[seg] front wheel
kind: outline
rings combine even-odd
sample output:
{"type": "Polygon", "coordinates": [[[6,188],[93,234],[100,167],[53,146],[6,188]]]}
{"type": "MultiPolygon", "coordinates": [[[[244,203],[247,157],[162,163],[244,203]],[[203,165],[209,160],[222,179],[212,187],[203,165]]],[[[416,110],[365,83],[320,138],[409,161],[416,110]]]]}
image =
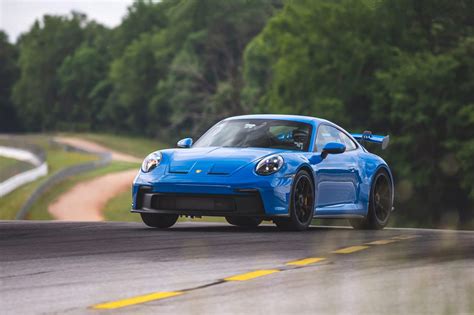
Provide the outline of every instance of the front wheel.
{"type": "Polygon", "coordinates": [[[315,192],[314,185],[309,173],[305,170],[301,170],[296,175],[294,179],[292,188],[289,213],[291,217],[287,218],[276,218],[273,220],[277,227],[283,230],[302,231],[308,228],[312,220],[314,212],[315,192]]]}
{"type": "Polygon", "coordinates": [[[238,226],[240,227],[253,228],[257,227],[262,221],[262,219],[255,217],[240,217],[226,216],[225,218],[228,223],[232,225],[238,226]]]}
{"type": "Polygon", "coordinates": [[[164,214],[144,213],[140,213],[142,220],[147,226],[151,227],[164,229],[173,226],[176,222],[178,218],[178,215],[170,214],[164,214]]]}
{"type": "Polygon", "coordinates": [[[356,229],[366,229],[379,230],[384,228],[387,224],[392,210],[393,198],[392,186],[390,178],[388,174],[385,170],[381,170],[375,175],[371,189],[369,200],[369,208],[367,217],[363,219],[350,219],[350,224],[356,229]]]}

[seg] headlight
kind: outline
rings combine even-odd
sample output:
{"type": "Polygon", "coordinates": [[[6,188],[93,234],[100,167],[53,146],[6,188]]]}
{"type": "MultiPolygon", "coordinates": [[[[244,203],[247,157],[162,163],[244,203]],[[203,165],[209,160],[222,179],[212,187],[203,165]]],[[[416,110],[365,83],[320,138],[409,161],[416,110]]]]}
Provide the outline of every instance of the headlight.
{"type": "Polygon", "coordinates": [[[142,164],[141,169],[144,172],[148,172],[155,168],[155,167],[159,165],[162,159],[162,155],[161,152],[155,152],[150,154],[144,159],[144,160],[142,164]]]}
{"type": "Polygon", "coordinates": [[[279,155],[273,155],[263,159],[257,164],[256,169],[256,173],[260,175],[268,175],[272,174],[276,172],[282,167],[284,163],[284,159],[279,155]]]}

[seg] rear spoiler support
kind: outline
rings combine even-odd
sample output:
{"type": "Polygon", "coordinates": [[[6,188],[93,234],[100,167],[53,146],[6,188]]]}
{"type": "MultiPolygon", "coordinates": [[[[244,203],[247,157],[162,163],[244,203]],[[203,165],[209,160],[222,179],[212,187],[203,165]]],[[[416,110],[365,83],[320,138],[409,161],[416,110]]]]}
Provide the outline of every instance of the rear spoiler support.
{"type": "Polygon", "coordinates": [[[385,136],[377,135],[373,135],[371,131],[365,131],[361,134],[351,134],[358,142],[362,144],[365,142],[369,142],[374,143],[381,144],[382,151],[383,150],[384,150],[388,147],[389,141],[390,140],[389,135],[385,136]]]}

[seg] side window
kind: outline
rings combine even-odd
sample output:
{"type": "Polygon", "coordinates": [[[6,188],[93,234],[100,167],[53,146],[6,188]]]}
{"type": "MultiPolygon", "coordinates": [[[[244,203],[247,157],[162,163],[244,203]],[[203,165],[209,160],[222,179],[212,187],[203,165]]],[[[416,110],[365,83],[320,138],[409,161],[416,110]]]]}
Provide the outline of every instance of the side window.
{"type": "Polygon", "coordinates": [[[320,125],[318,129],[318,131],[316,141],[316,146],[315,151],[316,151],[320,152],[327,143],[334,142],[340,142],[339,139],[337,135],[337,130],[327,125],[320,125]]]}
{"type": "Polygon", "coordinates": [[[340,137],[343,142],[346,146],[346,151],[351,151],[356,149],[357,147],[355,143],[345,134],[343,132],[339,131],[340,135],[340,137]]]}
{"type": "Polygon", "coordinates": [[[341,131],[331,126],[325,125],[320,125],[318,129],[316,140],[316,145],[314,151],[320,152],[327,143],[332,142],[340,143],[346,145],[346,151],[350,151],[357,148],[356,144],[345,134],[341,131]]]}

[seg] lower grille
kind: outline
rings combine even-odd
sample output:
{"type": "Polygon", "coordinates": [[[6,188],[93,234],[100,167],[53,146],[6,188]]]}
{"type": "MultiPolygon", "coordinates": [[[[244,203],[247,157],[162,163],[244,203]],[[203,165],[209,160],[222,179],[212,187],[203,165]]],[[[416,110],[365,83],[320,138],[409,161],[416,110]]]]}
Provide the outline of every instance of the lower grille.
{"type": "Polygon", "coordinates": [[[222,213],[251,214],[264,214],[264,209],[259,192],[248,193],[235,195],[219,195],[197,194],[180,194],[158,193],[145,193],[143,196],[143,207],[152,210],[175,211],[181,213],[193,212],[198,211],[222,213]]]}
{"type": "Polygon", "coordinates": [[[234,211],[236,207],[235,204],[234,198],[220,197],[194,196],[179,196],[157,195],[153,195],[151,203],[152,208],[158,209],[179,210],[209,210],[230,211],[234,211]]]}

